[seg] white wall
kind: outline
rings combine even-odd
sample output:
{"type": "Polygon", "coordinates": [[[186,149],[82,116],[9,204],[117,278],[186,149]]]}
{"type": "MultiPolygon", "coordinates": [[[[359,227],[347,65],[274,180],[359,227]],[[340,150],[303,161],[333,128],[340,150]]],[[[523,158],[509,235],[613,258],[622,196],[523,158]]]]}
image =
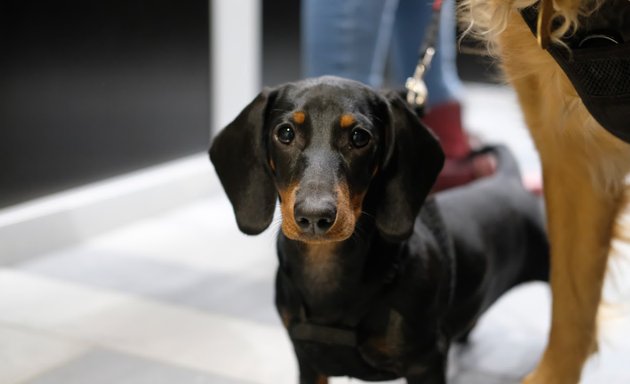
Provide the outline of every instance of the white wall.
{"type": "Polygon", "coordinates": [[[212,26],[211,43],[211,62],[212,70],[211,77],[213,84],[211,91],[211,120],[212,128],[215,133],[232,120],[245,105],[250,102],[261,89],[261,79],[262,11],[261,0],[211,0],[211,22],[212,26]]]}

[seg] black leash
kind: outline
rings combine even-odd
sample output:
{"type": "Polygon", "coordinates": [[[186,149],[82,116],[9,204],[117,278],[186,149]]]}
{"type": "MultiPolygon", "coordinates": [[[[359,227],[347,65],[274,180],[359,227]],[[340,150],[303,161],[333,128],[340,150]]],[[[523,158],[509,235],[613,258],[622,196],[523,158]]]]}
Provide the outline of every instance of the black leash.
{"type": "Polygon", "coordinates": [[[408,78],[405,84],[407,91],[406,99],[409,105],[417,111],[423,108],[428,97],[428,91],[425,83],[423,79],[431,64],[433,58],[436,52],[436,44],[439,30],[440,18],[443,0],[434,0],[432,6],[432,17],[430,22],[426,29],[424,39],[419,50],[419,58],[413,76],[408,78]]]}

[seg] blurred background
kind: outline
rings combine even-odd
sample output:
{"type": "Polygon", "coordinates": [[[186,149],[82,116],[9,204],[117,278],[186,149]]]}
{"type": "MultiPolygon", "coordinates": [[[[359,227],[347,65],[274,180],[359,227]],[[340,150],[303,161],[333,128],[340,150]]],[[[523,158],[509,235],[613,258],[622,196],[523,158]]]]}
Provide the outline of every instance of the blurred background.
{"type": "MultiPolygon", "coordinates": [[[[163,0],[148,1],[17,1],[7,0],[0,3],[0,37],[3,48],[0,77],[0,150],[2,157],[0,164],[0,208],[105,178],[204,151],[209,141],[209,133],[220,120],[223,99],[228,95],[240,102],[247,99],[264,84],[271,85],[300,79],[300,1],[240,1],[233,5],[217,3],[226,12],[235,12],[234,18],[219,17],[208,1],[194,0],[179,2],[163,0]],[[229,92],[222,92],[221,86],[230,88],[229,92]]],[[[465,79],[479,82],[490,78],[472,56],[463,56],[461,68],[465,79]]]]}
{"type": "MultiPolygon", "coordinates": [[[[0,5],[0,273],[0,383],[295,383],[296,369],[290,345],[273,309],[273,277],[276,266],[274,239],[277,226],[254,238],[238,233],[230,207],[205,153],[213,134],[227,123],[265,86],[300,79],[299,0],[88,0],[1,0],[0,5]]],[[[543,284],[533,284],[511,293],[487,314],[473,335],[471,346],[454,349],[450,377],[457,383],[515,383],[535,365],[545,340],[549,311],[548,290],[543,284]]],[[[497,72],[488,59],[470,52],[477,49],[465,42],[458,58],[459,75],[467,82],[465,121],[473,133],[490,141],[508,143],[526,172],[538,172],[539,165],[512,92],[497,82],[497,72]]],[[[616,341],[630,338],[627,313],[617,305],[603,336],[611,334],[598,360],[587,367],[586,383],[630,383],[630,374],[620,359],[630,348],[616,341]]],[[[612,291],[628,293],[622,284],[612,291]]]]}

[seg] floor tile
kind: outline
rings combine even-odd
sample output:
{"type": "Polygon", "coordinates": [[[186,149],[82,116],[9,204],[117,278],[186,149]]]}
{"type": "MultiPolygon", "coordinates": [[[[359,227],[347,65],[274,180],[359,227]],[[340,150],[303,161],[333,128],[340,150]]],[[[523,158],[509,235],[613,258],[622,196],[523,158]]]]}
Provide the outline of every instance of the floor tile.
{"type": "Polygon", "coordinates": [[[57,336],[87,342],[103,347],[232,378],[243,380],[255,379],[257,383],[287,382],[295,377],[295,362],[285,331],[279,326],[271,326],[222,315],[217,315],[102,289],[98,289],[8,270],[0,270],[0,324],[21,325],[38,332],[47,332],[57,336]]]}
{"type": "Polygon", "coordinates": [[[70,253],[110,253],[114,255],[127,255],[180,265],[184,265],[197,269],[228,273],[235,272],[247,275],[259,275],[261,271],[266,273],[275,269],[276,262],[275,249],[275,234],[278,229],[277,222],[260,236],[247,236],[238,231],[232,210],[226,197],[221,191],[205,199],[196,201],[177,210],[148,218],[96,237],[85,243],[58,252],[48,253],[44,257],[70,253]]]}
{"type": "Polygon", "coordinates": [[[7,384],[17,383],[71,360],[88,349],[86,344],[68,339],[56,337],[48,334],[30,329],[17,328],[0,325],[0,383],[7,384]]]}
{"type": "MultiPolygon", "coordinates": [[[[132,253],[118,254],[110,249],[88,249],[81,247],[74,250],[59,253],[20,264],[19,271],[55,278],[66,281],[139,295],[171,303],[273,324],[279,324],[279,320],[273,306],[273,285],[275,262],[271,260],[269,268],[255,268],[259,271],[267,270],[262,276],[254,276],[237,272],[227,273],[220,273],[206,269],[192,267],[186,264],[177,264],[174,260],[154,259],[146,257],[136,257],[132,253]]],[[[255,263],[252,268],[258,267],[255,263]]]]}
{"type": "Polygon", "coordinates": [[[85,354],[71,362],[24,383],[27,384],[152,384],[171,384],[175,383],[190,384],[248,384],[252,382],[227,378],[198,371],[115,352],[103,350],[95,350],[85,354]]]}

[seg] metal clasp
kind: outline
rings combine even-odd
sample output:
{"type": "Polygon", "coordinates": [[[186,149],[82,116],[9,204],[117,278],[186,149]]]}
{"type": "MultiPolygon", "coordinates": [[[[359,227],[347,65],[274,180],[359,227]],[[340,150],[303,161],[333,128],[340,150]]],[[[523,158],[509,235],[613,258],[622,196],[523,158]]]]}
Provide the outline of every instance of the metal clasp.
{"type": "Polygon", "coordinates": [[[409,77],[406,81],[405,86],[408,91],[407,94],[407,102],[414,107],[423,107],[428,97],[428,90],[424,81],[423,78],[426,72],[429,68],[436,50],[432,47],[428,47],[425,51],[422,58],[418,63],[415,69],[413,77],[409,77]]]}

